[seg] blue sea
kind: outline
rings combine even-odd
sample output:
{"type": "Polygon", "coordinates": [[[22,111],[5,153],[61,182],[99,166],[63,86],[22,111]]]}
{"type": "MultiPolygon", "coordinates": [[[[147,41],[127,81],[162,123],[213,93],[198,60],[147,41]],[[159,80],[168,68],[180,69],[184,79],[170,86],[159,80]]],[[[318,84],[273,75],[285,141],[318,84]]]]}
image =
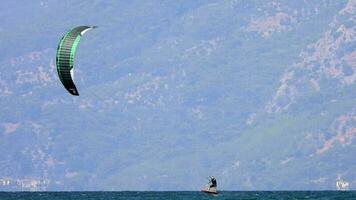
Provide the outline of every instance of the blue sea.
{"type": "Polygon", "coordinates": [[[340,191],[300,191],[292,192],[294,191],[258,192],[251,192],[253,191],[245,192],[240,191],[238,192],[232,192],[224,191],[216,195],[211,195],[199,192],[0,192],[0,200],[73,200],[146,200],[207,200],[211,199],[216,200],[280,200],[300,200],[304,199],[327,200],[356,200],[356,191],[350,191],[346,192],[340,191]]]}

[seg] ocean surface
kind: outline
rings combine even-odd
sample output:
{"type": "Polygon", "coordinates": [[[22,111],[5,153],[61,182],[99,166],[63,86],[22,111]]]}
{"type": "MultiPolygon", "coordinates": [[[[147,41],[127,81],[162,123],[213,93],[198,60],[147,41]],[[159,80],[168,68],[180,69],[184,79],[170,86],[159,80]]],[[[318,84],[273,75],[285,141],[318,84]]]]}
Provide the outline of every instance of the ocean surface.
{"type": "Polygon", "coordinates": [[[331,200],[356,200],[356,191],[349,191],[345,192],[341,191],[299,191],[295,192],[291,191],[269,192],[241,192],[243,191],[235,192],[222,191],[217,195],[211,195],[199,192],[0,192],[0,200],[73,200],[144,200],[206,200],[210,199],[219,200],[280,200],[289,200],[287,199],[296,200],[302,199],[331,200]]]}

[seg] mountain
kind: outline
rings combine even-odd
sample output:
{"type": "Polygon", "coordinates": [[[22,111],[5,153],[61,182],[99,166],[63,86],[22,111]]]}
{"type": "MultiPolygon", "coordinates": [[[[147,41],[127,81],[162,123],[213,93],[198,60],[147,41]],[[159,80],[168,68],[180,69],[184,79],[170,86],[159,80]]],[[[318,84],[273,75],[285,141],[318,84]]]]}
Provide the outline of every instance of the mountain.
{"type": "Polygon", "coordinates": [[[0,190],[197,190],[204,185],[208,176],[217,176],[219,188],[226,190],[324,190],[335,189],[335,181],[342,179],[350,183],[350,189],[356,189],[355,157],[356,111],[356,80],[355,22],[356,2],[352,0],[332,1],[279,1],[241,0],[103,1],[95,0],[88,2],[48,0],[26,2],[10,1],[1,7],[0,46],[0,152],[0,190]],[[68,94],[57,77],[55,55],[59,40],[66,31],[78,25],[95,25],[99,27],[82,37],[76,56],[75,81],[81,96],[75,97],[68,94]]]}

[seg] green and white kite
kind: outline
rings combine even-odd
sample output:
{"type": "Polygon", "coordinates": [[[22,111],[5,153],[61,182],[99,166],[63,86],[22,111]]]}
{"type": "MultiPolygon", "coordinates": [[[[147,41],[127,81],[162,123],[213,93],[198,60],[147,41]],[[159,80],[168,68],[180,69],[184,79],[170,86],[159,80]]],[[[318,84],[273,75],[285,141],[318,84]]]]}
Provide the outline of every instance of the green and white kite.
{"type": "Polygon", "coordinates": [[[79,96],[77,89],[73,81],[74,62],[74,58],[77,46],[83,34],[90,30],[97,27],[93,26],[79,26],[74,28],[65,34],[60,41],[59,45],[57,49],[56,60],[57,71],[60,79],[65,88],[73,95],[79,96]]]}

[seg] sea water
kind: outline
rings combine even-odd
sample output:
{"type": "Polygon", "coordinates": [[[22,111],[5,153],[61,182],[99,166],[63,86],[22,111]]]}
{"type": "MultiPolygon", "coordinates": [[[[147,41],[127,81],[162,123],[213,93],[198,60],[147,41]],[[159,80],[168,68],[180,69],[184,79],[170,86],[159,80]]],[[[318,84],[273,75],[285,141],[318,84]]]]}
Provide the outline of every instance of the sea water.
{"type": "Polygon", "coordinates": [[[246,192],[241,191],[235,192],[222,191],[217,195],[212,195],[199,192],[0,192],[0,199],[3,200],[72,200],[146,200],[207,200],[211,199],[216,200],[277,200],[289,200],[287,199],[296,200],[302,199],[325,200],[356,200],[356,191],[346,191],[348,192],[340,191],[295,191],[255,192],[252,191],[246,192]]]}

